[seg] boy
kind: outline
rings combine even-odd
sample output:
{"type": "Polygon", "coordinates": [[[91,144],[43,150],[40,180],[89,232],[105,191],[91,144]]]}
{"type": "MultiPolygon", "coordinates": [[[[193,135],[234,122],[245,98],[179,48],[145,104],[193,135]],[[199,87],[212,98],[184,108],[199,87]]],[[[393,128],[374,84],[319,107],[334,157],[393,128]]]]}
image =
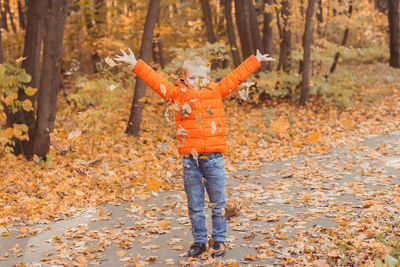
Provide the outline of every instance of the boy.
{"type": "Polygon", "coordinates": [[[225,253],[225,245],[227,222],[223,215],[226,206],[225,191],[225,171],[222,153],[226,151],[226,132],[224,108],[222,99],[231,93],[249,76],[260,67],[260,61],[272,61],[268,54],[262,55],[257,49],[257,55],[249,57],[230,74],[217,83],[210,82],[210,65],[208,61],[200,57],[192,57],[186,60],[183,65],[184,77],[175,85],[160,76],[142,60],[136,60],[133,52],[129,49],[129,56],[121,48],[122,56],[117,56],[114,60],[129,63],[134,73],[163,98],[175,104],[176,135],[178,140],[179,152],[183,157],[184,188],[187,195],[188,207],[194,241],[188,252],[188,257],[197,257],[206,250],[207,234],[204,211],[204,184],[212,206],[212,223],[213,257],[222,257],[225,253]],[[203,186],[203,176],[205,181],[203,186]]]}

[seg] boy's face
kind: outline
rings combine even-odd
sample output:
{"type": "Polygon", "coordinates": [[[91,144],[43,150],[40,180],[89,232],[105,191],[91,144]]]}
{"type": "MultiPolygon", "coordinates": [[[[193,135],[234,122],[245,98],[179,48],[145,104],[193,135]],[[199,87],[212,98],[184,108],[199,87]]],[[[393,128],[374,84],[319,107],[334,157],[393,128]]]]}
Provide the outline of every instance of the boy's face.
{"type": "Polygon", "coordinates": [[[203,87],[207,85],[210,80],[209,70],[202,68],[191,68],[187,70],[186,70],[184,78],[190,86],[197,90],[199,90],[203,87]]]}

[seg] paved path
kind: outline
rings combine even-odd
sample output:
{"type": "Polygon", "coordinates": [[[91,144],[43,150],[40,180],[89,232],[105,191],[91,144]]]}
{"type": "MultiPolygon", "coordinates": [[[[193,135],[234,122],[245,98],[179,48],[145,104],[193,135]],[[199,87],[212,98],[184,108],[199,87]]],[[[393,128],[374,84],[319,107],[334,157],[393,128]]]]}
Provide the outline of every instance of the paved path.
{"type": "MultiPolygon", "coordinates": [[[[264,266],[276,264],[289,263],[313,248],[318,259],[318,249],[309,245],[312,239],[327,229],[335,229],[340,225],[356,224],[371,215],[375,207],[379,208],[382,200],[384,209],[392,215],[382,215],[382,219],[399,216],[399,203],[393,200],[400,183],[400,131],[387,136],[370,136],[365,140],[358,140],[350,145],[333,149],[326,155],[301,155],[289,160],[266,163],[259,171],[244,171],[228,174],[227,181],[227,193],[230,203],[240,208],[240,215],[231,219],[227,236],[228,251],[224,258],[225,264],[236,263],[240,266],[264,266]],[[298,241],[300,236],[308,240],[301,245],[298,241]]],[[[98,210],[89,210],[83,214],[69,220],[34,227],[36,234],[18,238],[18,233],[0,238],[0,266],[11,266],[15,264],[30,266],[80,266],[97,264],[101,266],[133,266],[148,263],[152,266],[185,266],[187,262],[186,253],[192,241],[184,193],[179,191],[158,193],[131,206],[110,204],[102,208],[103,216],[99,217],[98,210]]],[[[193,266],[215,264],[205,255],[204,259],[192,263],[193,266]]],[[[212,225],[209,215],[211,211],[208,207],[208,226],[212,225]]]]}

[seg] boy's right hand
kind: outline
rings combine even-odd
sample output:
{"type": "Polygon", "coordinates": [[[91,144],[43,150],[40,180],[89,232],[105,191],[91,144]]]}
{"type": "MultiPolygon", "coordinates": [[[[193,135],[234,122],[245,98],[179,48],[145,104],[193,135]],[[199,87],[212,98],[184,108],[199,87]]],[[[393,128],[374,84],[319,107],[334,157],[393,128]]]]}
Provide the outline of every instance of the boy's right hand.
{"type": "Polygon", "coordinates": [[[130,64],[130,68],[131,66],[132,68],[136,65],[137,61],[134,55],[134,54],[130,48],[128,48],[129,54],[130,52],[129,56],[122,48],[121,51],[123,55],[122,56],[118,55],[115,57],[115,61],[125,62],[126,63],[130,64]]]}
{"type": "Polygon", "coordinates": [[[269,57],[269,54],[264,54],[263,56],[257,48],[256,57],[260,63],[263,61],[274,61],[276,60],[271,57],[269,57]]]}

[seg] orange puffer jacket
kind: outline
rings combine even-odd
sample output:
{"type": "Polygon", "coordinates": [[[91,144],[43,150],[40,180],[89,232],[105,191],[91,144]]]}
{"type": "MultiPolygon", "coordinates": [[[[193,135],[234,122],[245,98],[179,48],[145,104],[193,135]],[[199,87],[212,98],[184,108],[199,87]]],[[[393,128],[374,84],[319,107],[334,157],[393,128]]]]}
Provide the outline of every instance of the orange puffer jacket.
{"type": "Polygon", "coordinates": [[[211,82],[204,88],[199,91],[191,89],[183,80],[174,85],[158,74],[142,60],[138,60],[133,70],[140,78],[163,98],[175,104],[176,135],[178,140],[178,147],[179,154],[191,154],[195,149],[198,153],[225,152],[226,148],[226,126],[224,108],[222,99],[231,93],[246,79],[261,66],[258,60],[255,56],[251,56],[228,75],[222,79],[217,83],[211,82]]]}

